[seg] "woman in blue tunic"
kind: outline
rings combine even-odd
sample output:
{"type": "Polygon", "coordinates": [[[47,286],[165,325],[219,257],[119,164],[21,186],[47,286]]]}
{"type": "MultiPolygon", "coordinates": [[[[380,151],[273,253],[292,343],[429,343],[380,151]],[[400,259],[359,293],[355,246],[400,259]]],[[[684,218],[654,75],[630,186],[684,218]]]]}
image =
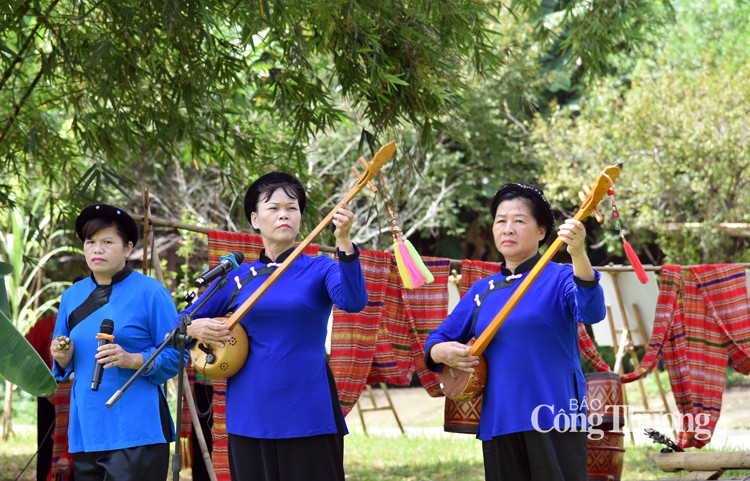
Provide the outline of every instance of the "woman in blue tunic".
{"type": "MultiPolygon", "coordinates": [[[[233,480],[274,481],[303,481],[308,480],[343,481],[343,436],[347,433],[332,374],[326,360],[325,342],[328,321],[333,305],[348,312],[357,312],[366,306],[367,295],[357,247],[350,240],[350,230],[355,216],[346,206],[339,209],[333,218],[339,263],[326,256],[310,257],[302,254],[294,261],[240,321],[249,337],[250,348],[248,358],[239,372],[228,379],[226,412],[231,476],[233,480]]],[[[219,289],[194,316],[187,333],[202,343],[217,346],[231,338],[224,323],[214,319],[236,310],[294,250],[306,202],[305,189],[295,177],[281,172],[273,172],[260,177],[248,188],[244,202],[245,213],[252,226],[260,232],[264,248],[257,260],[243,264],[229,274],[233,279],[220,287],[215,282],[203,296],[219,289]]]]}
{"type": "Polygon", "coordinates": [[[138,238],[137,225],[124,210],[105,204],[97,204],[84,208],[76,220],[76,231],[82,242],[86,262],[92,275],[75,283],[63,293],[52,341],[53,372],[57,381],[73,377],[69,419],[69,450],[73,458],[75,479],[79,481],[111,480],[120,481],[164,481],[168,473],[169,461],[169,442],[174,441],[174,428],[161,384],[175,376],[179,368],[179,351],[170,347],[165,349],[112,407],[108,409],[105,404],[131,377],[158,348],[171,328],[177,312],[169,292],[154,279],[135,272],[127,260],[138,238]],[[112,341],[100,347],[97,337],[105,320],[111,321],[114,327],[112,341]],[[93,377],[97,363],[102,367],[101,381],[95,390],[93,377]]]}
{"type": "MultiPolygon", "coordinates": [[[[605,306],[598,273],[594,270],[584,250],[585,230],[580,221],[569,219],[559,227],[558,235],[567,245],[572,265],[548,263],[509,315],[484,352],[488,365],[488,381],[484,394],[477,436],[483,443],[485,478],[489,481],[585,481],[587,465],[586,413],[584,400],[586,386],[580,363],[576,322],[596,323],[605,317],[605,306]]],[[[478,357],[469,355],[468,341],[482,333],[540,258],[539,249],[549,238],[553,228],[553,213],[541,190],[529,184],[509,183],[498,190],[491,204],[494,242],[503,259],[501,272],[474,284],[440,326],[426,340],[427,366],[436,371],[446,366],[470,372],[480,363],[478,357]]]]}

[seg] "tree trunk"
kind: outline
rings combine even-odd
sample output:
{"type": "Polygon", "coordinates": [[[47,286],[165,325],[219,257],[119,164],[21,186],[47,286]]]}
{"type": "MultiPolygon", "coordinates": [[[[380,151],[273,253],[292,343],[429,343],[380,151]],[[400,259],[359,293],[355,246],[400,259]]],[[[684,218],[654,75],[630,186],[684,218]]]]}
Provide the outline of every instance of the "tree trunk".
{"type": "Polygon", "coordinates": [[[12,405],[13,389],[14,387],[12,383],[6,380],[5,383],[5,392],[6,394],[2,417],[2,436],[3,440],[8,440],[11,434],[13,434],[12,419],[12,405]]]}

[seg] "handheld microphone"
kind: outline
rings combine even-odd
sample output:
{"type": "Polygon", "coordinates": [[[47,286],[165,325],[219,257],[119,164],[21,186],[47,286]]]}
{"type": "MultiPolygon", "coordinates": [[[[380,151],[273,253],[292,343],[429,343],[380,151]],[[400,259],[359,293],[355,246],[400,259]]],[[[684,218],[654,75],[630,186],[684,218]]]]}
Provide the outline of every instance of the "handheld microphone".
{"type": "MultiPolygon", "coordinates": [[[[100,333],[95,337],[99,340],[97,348],[107,344],[115,338],[112,334],[114,330],[114,322],[110,319],[104,319],[100,326],[100,333]]],[[[98,391],[100,383],[101,383],[103,374],[103,365],[98,362],[98,360],[95,360],[95,367],[92,379],[91,390],[94,391],[98,391]]]]}
{"type": "Polygon", "coordinates": [[[222,276],[232,270],[237,269],[244,260],[244,254],[238,250],[220,258],[221,262],[217,266],[201,275],[195,282],[195,287],[200,287],[211,282],[215,279],[222,276]]]}

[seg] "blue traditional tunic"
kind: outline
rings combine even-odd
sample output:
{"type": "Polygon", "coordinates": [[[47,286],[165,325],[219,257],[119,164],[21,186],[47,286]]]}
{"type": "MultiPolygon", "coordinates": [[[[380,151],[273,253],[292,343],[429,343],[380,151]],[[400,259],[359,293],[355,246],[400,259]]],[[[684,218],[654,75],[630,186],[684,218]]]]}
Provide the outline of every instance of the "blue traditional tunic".
{"type": "MultiPolygon", "coordinates": [[[[345,426],[326,360],[325,342],[328,320],[334,305],[347,312],[358,312],[367,304],[367,294],[357,250],[350,261],[337,262],[325,256],[313,257],[301,255],[293,262],[240,321],[249,337],[249,356],[240,371],[227,380],[227,432],[234,435],[265,439],[293,438],[345,432],[345,426]]],[[[221,317],[238,309],[268,277],[270,270],[265,268],[270,260],[261,253],[261,259],[240,265],[239,269],[229,272],[229,281],[194,314],[190,311],[217,288],[217,282],[182,314],[192,313],[192,318],[221,317]],[[242,289],[237,290],[237,280],[242,280],[242,289]],[[261,274],[253,276],[252,270],[261,274]]],[[[291,253],[290,249],[276,260],[280,263],[291,253]]]]}
{"type": "MultiPolygon", "coordinates": [[[[571,426],[584,427],[586,383],[581,369],[576,322],[595,323],[603,319],[606,313],[602,288],[599,284],[600,274],[595,271],[596,281],[583,281],[574,276],[572,266],[548,263],[509,315],[484,352],[488,365],[488,383],[484,391],[477,437],[485,442],[504,434],[535,430],[565,429],[566,422],[571,426]]],[[[468,342],[474,335],[471,330],[477,304],[475,298],[486,293],[492,281],[495,287],[481,302],[476,322],[476,338],[483,332],[515,291],[539,259],[539,254],[516,268],[517,278],[504,268],[502,272],[474,283],[441,325],[429,335],[425,345],[427,352],[437,343],[449,341],[468,342]]],[[[427,367],[435,371],[442,369],[442,364],[436,365],[428,354],[427,367]]]]}
{"type": "Polygon", "coordinates": [[[169,346],[157,356],[151,369],[140,376],[110,409],[105,404],[131,377],[137,371],[115,367],[104,370],[98,391],[92,391],[91,386],[98,344],[97,336],[103,319],[111,319],[114,323],[114,342],[130,353],[142,353],[145,362],[156,351],[171,328],[176,315],[176,309],[168,291],[154,279],[134,271],[128,264],[125,269],[113,277],[111,285],[97,286],[92,276],[77,282],[63,293],[53,336],[64,335],[71,338],[74,350],[72,359],[64,371],[55,360],[53,364],[53,374],[57,380],[65,380],[75,372],[71,393],[69,428],[69,452],[97,452],[174,441],[174,429],[160,384],[175,376],[179,369],[179,351],[169,346]],[[68,321],[74,318],[78,321],[71,330],[68,321]]]}

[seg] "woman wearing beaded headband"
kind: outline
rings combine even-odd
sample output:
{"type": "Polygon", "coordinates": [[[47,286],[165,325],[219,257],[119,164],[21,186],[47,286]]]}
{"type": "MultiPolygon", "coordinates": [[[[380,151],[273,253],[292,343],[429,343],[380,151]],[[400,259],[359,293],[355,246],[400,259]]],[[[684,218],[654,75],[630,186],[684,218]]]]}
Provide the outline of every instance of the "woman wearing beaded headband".
{"type": "Polygon", "coordinates": [[[83,253],[92,275],[77,282],[63,293],[52,341],[53,372],[57,380],[67,380],[74,374],[69,413],[69,451],[72,455],[75,480],[165,481],[169,465],[169,442],[173,442],[175,433],[162,385],[177,374],[179,367],[179,352],[170,346],[164,349],[145,372],[131,384],[126,394],[110,408],[105,404],[161,345],[176,316],[176,309],[169,292],[154,279],[135,272],[127,260],[138,238],[137,225],[124,210],[105,204],[95,204],[82,210],[76,221],[76,231],[83,244],[83,253]],[[108,323],[112,327],[106,344],[100,345],[99,337],[108,323]],[[98,368],[102,377],[95,376],[98,368]]]}
{"type": "MultiPolygon", "coordinates": [[[[484,392],[477,437],[482,440],[486,481],[585,481],[587,467],[587,446],[585,401],[586,385],[580,364],[576,322],[595,323],[605,318],[605,305],[598,272],[593,269],[584,249],[585,227],[578,220],[568,219],[559,227],[558,236],[564,242],[571,257],[571,265],[548,263],[506,319],[484,352],[487,361],[488,379],[484,392]]],[[[475,283],[441,325],[430,334],[426,343],[426,361],[429,368],[438,371],[445,366],[471,372],[479,363],[479,357],[470,355],[467,343],[482,333],[540,259],[539,248],[547,242],[553,229],[553,213],[541,189],[530,184],[508,183],[498,190],[491,203],[494,242],[503,259],[501,272],[475,283]]]]}

